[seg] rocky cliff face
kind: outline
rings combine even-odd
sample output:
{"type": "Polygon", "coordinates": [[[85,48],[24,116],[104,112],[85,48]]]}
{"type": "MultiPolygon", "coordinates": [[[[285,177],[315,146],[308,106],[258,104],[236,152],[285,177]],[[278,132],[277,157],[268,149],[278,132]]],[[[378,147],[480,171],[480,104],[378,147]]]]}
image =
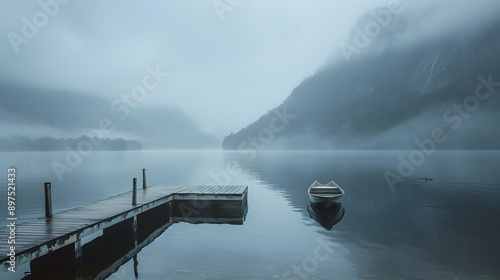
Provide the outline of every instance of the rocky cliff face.
{"type": "MultiPolygon", "coordinates": [[[[456,28],[449,32],[426,37],[411,38],[411,32],[418,29],[409,17],[391,14],[390,23],[373,37],[367,45],[352,53],[349,59],[333,62],[302,82],[283,103],[255,122],[238,132],[226,137],[222,145],[224,149],[273,149],[277,148],[312,149],[332,148],[337,149],[411,149],[415,147],[415,141],[430,137],[435,129],[443,130],[447,140],[436,147],[442,149],[500,149],[500,131],[494,121],[499,119],[500,91],[500,20],[493,20],[468,29],[456,28]],[[290,116],[288,122],[278,129],[272,129],[276,113],[284,111],[290,116]],[[254,144],[250,146],[250,138],[254,144]]],[[[369,16],[384,10],[376,9],[363,16],[353,30],[348,45],[356,46],[352,38],[360,40],[360,30],[371,20],[369,16]]]]}

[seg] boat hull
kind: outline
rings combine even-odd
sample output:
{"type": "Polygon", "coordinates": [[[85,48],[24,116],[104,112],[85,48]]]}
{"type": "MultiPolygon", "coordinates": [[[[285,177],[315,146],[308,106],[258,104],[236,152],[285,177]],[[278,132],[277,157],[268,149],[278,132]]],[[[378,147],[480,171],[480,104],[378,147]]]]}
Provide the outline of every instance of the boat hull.
{"type": "Polygon", "coordinates": [[[341,197],[341,195],[334,197],[328,197],[318,196],[311,194],[309,194],[310,201],[315,204],[317,204],[328,205],[338,203],[341,197]]]}

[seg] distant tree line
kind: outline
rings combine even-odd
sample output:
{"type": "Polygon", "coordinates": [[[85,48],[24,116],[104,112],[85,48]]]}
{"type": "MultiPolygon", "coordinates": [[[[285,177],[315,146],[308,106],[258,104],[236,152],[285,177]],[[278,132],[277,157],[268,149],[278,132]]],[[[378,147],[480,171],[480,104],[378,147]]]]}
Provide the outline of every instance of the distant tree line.
{"type": "MultiPolygon", "coordinates": [[[[62,151],[67,149],[67,147],[76,148],[79,142],[89,140],[83,136],[76,138],[59,138],[49,137],[33,138],[25,136],[13,136],[11,137],[5,137],[0,139],[0,151],[62,151]]],[[[132,140],[127,140],[120,138],[103,138],[93,142],[100,144],[92,146],[93,150],[112,151],[142,150],[142,145],[138,141],[132,140]]]]}

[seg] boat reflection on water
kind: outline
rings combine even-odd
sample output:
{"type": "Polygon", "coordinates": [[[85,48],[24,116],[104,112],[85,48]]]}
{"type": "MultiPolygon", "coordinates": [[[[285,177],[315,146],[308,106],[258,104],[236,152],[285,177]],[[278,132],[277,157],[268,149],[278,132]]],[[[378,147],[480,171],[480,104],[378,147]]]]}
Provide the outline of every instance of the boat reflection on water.
{"type": "Polygon", "coordinates": [[[317,222],[323,227],[328,230],[330,230],[343,218],[345,211],[341,203],[337,202],[333,202],[326,205],[322,205],[311,202],[307,209],[309,213],[310,218],[311,218],[317,222]]]}

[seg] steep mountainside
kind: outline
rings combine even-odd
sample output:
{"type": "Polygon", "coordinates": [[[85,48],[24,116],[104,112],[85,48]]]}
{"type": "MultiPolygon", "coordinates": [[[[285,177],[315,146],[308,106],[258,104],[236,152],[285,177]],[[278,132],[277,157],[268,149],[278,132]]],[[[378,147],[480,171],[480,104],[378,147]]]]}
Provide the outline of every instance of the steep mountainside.
{"type": "MultiPolygon", "coordinates": [[[[500,131],[495,121],[499,119],[500,91],[500,20],[493,20],[468,29],[459,29],[437,35],[427,40],[408,40],[408,35],[414,28],[406,17],[393,15],[392,21],[364,48],[360,48],[347,59],[338,59],[322,68],[315,75],[304,80],[283,103],[242,130],[226,137],[222,144],[224,149],[327,149],[415,149],[415,140],[432,139],[433,131],[443,131],[436,149],[500,149],[500,131]],[[290,117],[277,128],[276,120],[285,111],[290,117]]],[[[382,10],[377,9],[362,17],[356,26],[366,26],[372,14],[382,10]]],[[[355,37],[359,29],[353,29],[351,39],[355,37]]]]}

